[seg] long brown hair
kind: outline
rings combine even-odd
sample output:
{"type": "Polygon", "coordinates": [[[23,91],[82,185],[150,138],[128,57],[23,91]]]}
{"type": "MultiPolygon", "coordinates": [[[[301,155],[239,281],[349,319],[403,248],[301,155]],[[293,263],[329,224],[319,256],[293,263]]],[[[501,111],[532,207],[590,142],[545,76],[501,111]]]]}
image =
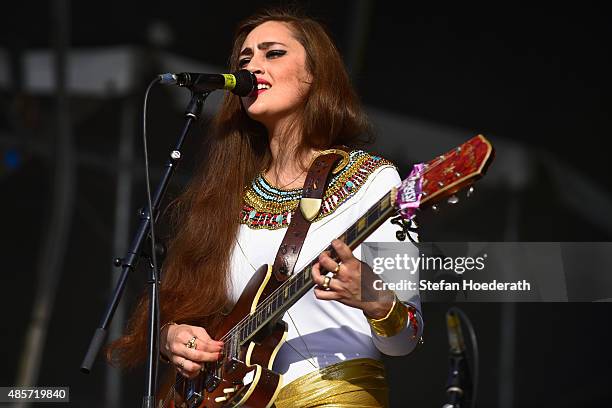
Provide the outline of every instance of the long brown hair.
{"type": "MultiPolygon", "coordinates": [[[[266,129],[260,124],[250,119],[243,108],[238,96],[227,94],[211,126],[208,152],[184,192],[173,202],[172,211],[173,237],[170,242],[160,289],[160,319],[162,323],[171,321],[208,327],[214,326],[222,316],[219,312],[227,308],[229,285],[229,263],[239,226],[239,214],[243,200],[244,187],[271,162],[266,129]]],[[[352,146],[361,142],[370,135],[370,130],[350,81],[338,50],[321,24],[294,11],[274,9],[260,12],[242,22],[236,32],[229,66],[232,71],[237,69],[240,48],[246,37],[254,28],[267,21],[285,22],[306,51],[307,68],[313,79],[301,111],[298,115],[302,138],[294,157],[311,149],[324,149],[337,144],[352,146]]],[[[107,355],[109,359],[125,366],[133,366],[143,360],[146,354],[147,300],[144,296],[137,306],[124,335],[109,346],[107,355]]]]}

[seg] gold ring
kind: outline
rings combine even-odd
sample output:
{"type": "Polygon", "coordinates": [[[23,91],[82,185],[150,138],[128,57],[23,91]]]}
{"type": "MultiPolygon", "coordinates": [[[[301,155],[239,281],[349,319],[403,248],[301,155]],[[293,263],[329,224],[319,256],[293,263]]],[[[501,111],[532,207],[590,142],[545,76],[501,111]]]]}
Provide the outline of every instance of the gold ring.
{"type": "Polygon", "coordinates": [[[335,276],[339,271],[340,270],[340,266],[342,263],[343,262],[339,262],[333,271],[332,271],[335,276]]]}
{"type": "Polygon", "coordinates": [[[194,336],[184,345],[188,348],[192,349],[196,349],[196,340],[197,340],[196,336],[194,336]]]}
{"type": "Polygon", "coordinates": [[[329,289],[329,285],[332,279],[331,277],[327,276],[325,276],[324,279],[322,286],[325,290],[327,290],[329,289]]]}
{"type": "Polygon", "coordinates": [[[184,361],[181,361],[178,365],[181,370],[184,368],[184,361]]]}

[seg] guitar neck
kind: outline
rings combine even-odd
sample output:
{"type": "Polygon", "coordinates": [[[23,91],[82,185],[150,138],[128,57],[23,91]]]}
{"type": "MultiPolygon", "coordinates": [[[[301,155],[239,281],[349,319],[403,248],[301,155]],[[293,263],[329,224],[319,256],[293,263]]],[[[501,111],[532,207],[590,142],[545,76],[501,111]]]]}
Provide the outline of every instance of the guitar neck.
{"type": "MultiPolygon", "coordinates": [[[[311,274],[312,268],[319,259],[315,258],[309,265],[293,275],[279,286],[279,288],[272,293],[257,306],[253,314],[234,327],[230,333],[237,333],[239,343],[246,343],[256,333],[270,322],[279,320],[289,308],[311,289],[314,284],[311,274]]],[[[394,196],[394,191],[390,191],[342,234],[337,238],[346,243],[351,249],[355,249],[361,243],[396,211],[392,203],[394,196]]],[[[335,252],[330,244],[325,250],[332,252],[332,257],[335,257],[335,252]]]]}

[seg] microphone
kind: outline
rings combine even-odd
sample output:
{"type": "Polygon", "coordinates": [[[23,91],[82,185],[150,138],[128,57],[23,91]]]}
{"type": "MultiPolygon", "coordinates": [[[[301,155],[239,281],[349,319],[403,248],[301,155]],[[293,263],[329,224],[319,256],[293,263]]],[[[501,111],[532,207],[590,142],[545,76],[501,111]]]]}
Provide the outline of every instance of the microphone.
{"type": "Polygon", "coordinates": [[[446,314],[446,320],[449,344],[449,372],[446,391],[448,396],[448,401],[442,408],[460,408],[464,401],[471,401],[472,395],[472,386],[470,373],[465,352],[465,345],[461,327],[461,322],[455,308],[451,308],[446,314]]]}
{"type": "Polygon", "coordinates": [[[254,74],[247,70],[243,69],[231,74],[216,74],[194,73],[187,72],[179,73],[165,73],[159,75],[160,84],[175,84],[179,86],[188,88],[194,92],[208,92],[219,89],[223,89],[228,90],[237,95],[242,96],[248,96],[256,87],[257,82],[254,74]]]}

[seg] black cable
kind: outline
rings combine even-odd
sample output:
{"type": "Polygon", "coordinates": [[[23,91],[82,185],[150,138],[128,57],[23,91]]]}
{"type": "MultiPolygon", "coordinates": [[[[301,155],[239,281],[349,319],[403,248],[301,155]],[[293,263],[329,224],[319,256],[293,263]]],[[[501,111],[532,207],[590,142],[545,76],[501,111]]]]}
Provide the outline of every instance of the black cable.
{"type": "MultiPolygon", "coordinates": [[[[159,76],[150,82],[145,91],[143,106],[143,144],[145,171],[145,179],[148,211],[150,230],[151,254],[152,278],[153,282],[160,282],[155,248],[156,244],[154,228],[155,218],[153,213],[151,193],[147,138],[147,105],[149,93],[152,87],[157,84],[160,80],[159,76]]],[[[157,313],[155,317],[158,328],[160,323],[159,308],[159,290],[158,285],[154,285],[156,292],[155,291],[156,309],[157,313]]],[[[159,356],[159,331],[155,332],[155,355],[159,356]]],[[[156,363],[155,368],[154,378],[158,377],[158,366],[156,363]]]]}
{"type": "Polygon", "coordinates": [[[478,387],[479,367],[479,359],[478,346],[476,334],[473,326],[471,321],[468,317],[462,310],[454,306],[448,309],[448,313],[454,312],[458,315],[465,326],[467,327],[470,334],[470,340],[472,348],[473,363],[472,372],[472,388],[471,408],[475,408],[478,387]]]}

